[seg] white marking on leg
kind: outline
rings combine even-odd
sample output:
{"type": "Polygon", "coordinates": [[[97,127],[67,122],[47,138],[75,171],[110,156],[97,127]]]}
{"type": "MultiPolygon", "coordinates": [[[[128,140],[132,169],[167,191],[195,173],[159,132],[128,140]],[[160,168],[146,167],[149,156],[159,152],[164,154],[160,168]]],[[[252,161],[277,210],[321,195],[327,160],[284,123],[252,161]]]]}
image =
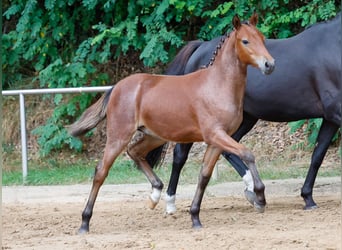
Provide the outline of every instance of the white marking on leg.
{"type": "Polygon", "coordinates": [[[244,192],[245,196],[247,200],[251,204],[255,207],[256,195],[254,192],[254,183],[253,178],[250,172],[250,170],[247,170],[245,175],[243,176],[243,180],[246,186],[246,188],[244,192]]]}
{"type": "Polygon", "coordinates": [[[175,199],[176,198],[175,195],[170,196],[166,194],[165,196],[166,206],[166,214],[170,214],[171,215],[175,213],[176,212],[175,199]]]}
{"type": "Polygon", "coordinates": [[[161,190],[160,190],[156,188],[152,188],[152,192],[150,196],[151,200],[156,204],[159,202],[161,195],[161,190]]]}
{"type": "Polygon", "coordinates": [[[250,172],[250,170],[247,170],[245,175],[242,177],[244,178],[242,178],[246,186],[246,189],[252,192],[254,192],[254,185],[253,178],[250,172]]]}

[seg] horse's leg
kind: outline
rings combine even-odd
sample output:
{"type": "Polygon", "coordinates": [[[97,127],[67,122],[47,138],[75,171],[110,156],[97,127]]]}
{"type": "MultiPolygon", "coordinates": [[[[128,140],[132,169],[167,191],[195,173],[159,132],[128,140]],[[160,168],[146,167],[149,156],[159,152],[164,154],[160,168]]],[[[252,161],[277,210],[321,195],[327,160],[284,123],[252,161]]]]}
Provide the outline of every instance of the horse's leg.
{"type": "Polygon", "coordinates": [[[145,158],[151,167],[154,168],[160,164],[161,164],[163,155],[168,146],[168,144],[166,143],[154,149],[147,154],[145,158]]]}
{"type": "Polygon", "coordinates": [[[222,150],[211,145],[208,145],[207,149],[205,153],[199,178],[196,191],[191,206],[190,211],[192,222],[193,229],[194,228],[201,228],[202,226],[199,217],[200,208],[204,193],[207,185],[211,177],[215,164],[217,161],[222,151],[222,150]]]}
{"type": "Polygon", "coordinates": [[[319,132],[314,150],[312,155],[311,162],[304,184],[301,190],[301,195],[305,201],[305,205],[304,209],[311,209],[318,208],[312,196],[314,183],[319,169],[325,156],[332,139],[339,127],[335,124],[324,119],[319,132]]]}
{"type": "Polygon", "coordinates": [[[177,186],[179,181],[180,173],[188,157],[189,152],[193,144],[194,143],[185,144],[181,144],[177,143],[174,149],[173,155],[173,159],[171,175],[167,191],[166,193],[167,193],[165,200],[166,200],[166,213],[169,214],[174,214],[176,211],[176,207],[175,203],[177,186]]]}
{"type": "Polygon", "coordinates": [[[78,233],[83,234],[89,232],[89,223],[92,216],[94,206],[99,190],[108,174],[109,170],[117,157],[122,151],[126,145],[119,142],[118,143],[106,144],[104,155],[102,160],[97,166],[95,170],[95,175],[93,179],[93,183],[86,206],[82,214],[82,221],[81,226],[78,233]]]}
{"type": "MultiPolygon", "coordinates": [[[[246,187],[244,192],[245,194],[246,199],[253,205],[256,198],[254,191],[254,185],[252,176],[248,168],[242,160],[237,156],[233,154],[227,152],[223,152],[222,154],[225,158],[234,168],[242,178],[244,182],[246,187]]],[[[232,138],[239,142],[243,136],[247,134],[254,126],[258,120],[258,119],[251,116],[245,112],[244,111],[243,121],[240,126],[238,130],[232,135],[232,138]]]]}
{"type": "Polygon", "coordinates": [[[143,172],[150,182],[152,186],[152,192],[150,196],[150,202],[149,206],[153,210],[158,203],[160,199],[163,186],[162,182],[159,178],[154,172],[145,157],[151,150],[165,143],[166,142],[161,139],[144,134],[140,139],[129,146],[127,151],[130,156],[136,163],[143,172]]]}

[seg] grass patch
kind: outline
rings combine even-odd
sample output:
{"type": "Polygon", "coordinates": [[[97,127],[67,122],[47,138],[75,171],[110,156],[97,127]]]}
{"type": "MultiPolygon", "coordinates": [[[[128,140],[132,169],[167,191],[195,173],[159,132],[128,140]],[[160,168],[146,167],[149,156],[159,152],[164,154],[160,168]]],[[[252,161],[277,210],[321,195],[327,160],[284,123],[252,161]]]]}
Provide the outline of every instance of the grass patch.
{"type": "MultiPolygon", "coordinates": [[[[38,161],[29,161],[28,174],[25,185],[63,185],[74,184],[91,183],[97,161],[79,157],[79,160],[70,161],[70,159],[64,160],[57,157],[52,157],[47,159],[38,161]]],[[[309,162],[298,163],[279,159],[270,161],[261,159],[258,163],[258,169],[262,180],[273,179],[305,178],[308,170],[309,162]]],[[[123,157],[119,157],[111,169],[105,183],[110,184],[146,183],[148,181],[142,172],[136,168],[133,162],[123,157]]],[[[21,162],[12,160],[11,164],[4,168],[2,172],[2,181],[3,185],[23,185],[21,166],[21,162]]],[[[220,159],[218,163],[218,179],[212,178],[210,184],[235,181],[241,181],[241,177],[237,173],[224,159],[220,159]]],[[[179,184],[196,184],[200,170],[201,165],[201,161],[188,161],[182,171],[179,184]]],[[[322,177],[341,176],[341,170],[338,164],[330,164],[325,165],[323,164],[319,171],[318,176],[322,177]]],[[[171,164],[169,163],[155,170],[156,173],[161,179],[167,186],[170,177],[171,169],[171,164]]]]}
{"type": "MultiPolygon", "coordinates": [[[[50,158],[43,163],[40,161],[33,161],[29,162],[28,173],[25,184],[28,185],[61,185],[72,184],[91,183],[97,163],[98,162],[93,160],[91,161],[79,160],[75,162],[71,163],[67,161],[59,161],[50,158]]],[[[127,183],[138,183],[146,181],[146,179],[142,173],[137,169],[131,161],[123,159],[118,159],[115,164],[111,169],[105,183],[114,183],[118,184],[127,183]]],[[[21,166],[13,168],[13,164],[9,170],[2,170],[2,181],[3,185],[22,185],[23,183],[21,166]]]]}

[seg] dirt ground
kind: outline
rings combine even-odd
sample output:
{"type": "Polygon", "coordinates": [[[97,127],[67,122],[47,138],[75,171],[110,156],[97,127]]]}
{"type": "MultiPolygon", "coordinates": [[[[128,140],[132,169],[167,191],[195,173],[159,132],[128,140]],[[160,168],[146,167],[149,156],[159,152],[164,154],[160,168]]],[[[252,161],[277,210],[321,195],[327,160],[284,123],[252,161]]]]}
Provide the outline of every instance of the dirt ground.
{"type": "Polygon", "coordinates": [[[265,181],[267,205],[265,213],[259,215],[243,197],[243,185],[239,182],[212,185],[208,187],[202,205],[200,216],[204,228],[198,230],[192,229],[188,212],[196,185],[179,186],[177,204],[177,213],[172,216],[164,216],[164,203],[162,199],[155,210],[148,209],[145,201],[151,187],[147,184],[125,185],[104,185],[100,192],[94,211],[90,226],[90,233],[86,235],[77,235],[81,214],[88,196],[90,185],[23,187],[3,187],[2,220],[3,224],[2,237],[2,249],[193,249],[341,249],[341,178],[318,178],[314,191],[314,197],[319,206],[318,210],[302,211],[303,202],[299,194],[304,180],[300,179],[265,181]]]}

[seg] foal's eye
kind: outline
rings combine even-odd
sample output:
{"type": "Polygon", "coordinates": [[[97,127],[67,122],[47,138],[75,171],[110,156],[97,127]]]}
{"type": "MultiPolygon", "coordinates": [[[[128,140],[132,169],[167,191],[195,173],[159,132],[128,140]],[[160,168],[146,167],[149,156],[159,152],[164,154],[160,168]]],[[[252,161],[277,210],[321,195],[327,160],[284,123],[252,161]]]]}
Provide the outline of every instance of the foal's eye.
{"type": "Polygon", "coordinates": [[[245,45],[249,44],[249,41],[245,39],[244,40],[243,38],[242,43],[245,45]]]}

